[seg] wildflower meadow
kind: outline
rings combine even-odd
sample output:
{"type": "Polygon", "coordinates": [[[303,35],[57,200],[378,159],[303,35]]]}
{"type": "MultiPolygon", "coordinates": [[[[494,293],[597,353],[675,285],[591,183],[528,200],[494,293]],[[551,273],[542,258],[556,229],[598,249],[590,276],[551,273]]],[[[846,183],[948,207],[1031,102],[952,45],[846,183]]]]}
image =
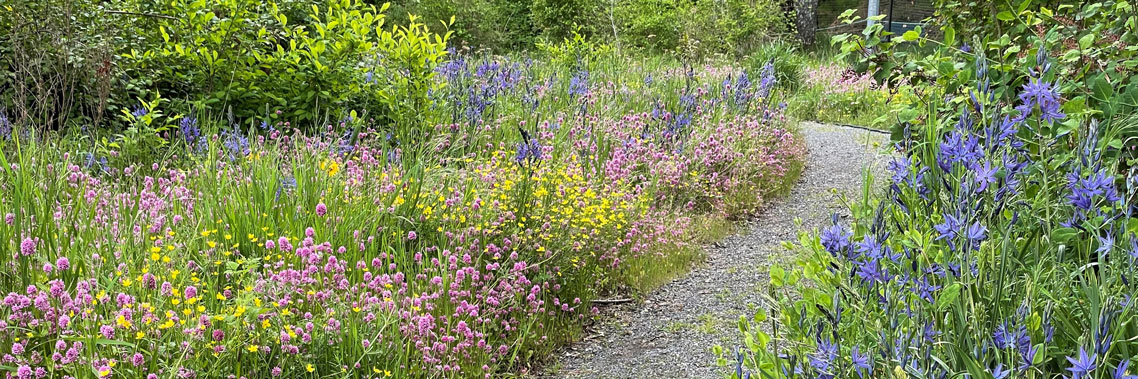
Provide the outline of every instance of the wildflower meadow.
{"type": "MultiPolygon", "coordinates": [[[[55,130],[8,111],[3,119],[0,213],[4,214],[3,295],[0,348],[8,377],[479,377],[517,370],[571,339],[598,311],[591,301],[622,288],[644,288],[685,270],[706,238],[699,223],[745,217],[786,187],[801,168],[804,150],[780,105],[771,66],[751,72],[728,65],[686,65],[673,60],[635,61],[611,55],[580,37],[549,45],[551,59],[476,54],[446,47],[445,38],[412,25],[386,37],[399,48],[417,49],[408,59],[430,58],[417,74],[382,61],[400,53],[392,50],[378,61],[363,61],[353,72],[358,91],[393,97],[381,113],[346,108],[317,124],[310,114],[268,104],[247,119],[250,110],[172,99],[155,90],[132,101],[115,116],[124,131],[108,134],[88,129],[55,130]]],[[[378,17],[380,10],[354,5],[339,17],[378,17]]]]}
{"type": "Polygon", "coordinates": [[[45,0],[0,2],[0,298],[0,370],[6,378],[388,378],[596,377],[851,378],[1025,378],[1134,379],[1138,373],[1138,117],[1138,11],[1127,2],[911,0],[928,14],[894,29],[893,17],[916,11],[849,4],[840,16],[826,2],[757,0],[429,0],[382,3],[360,0],[45,0]],[[823,220],[812,215],[817,209],[838,210],[823,220]]]}

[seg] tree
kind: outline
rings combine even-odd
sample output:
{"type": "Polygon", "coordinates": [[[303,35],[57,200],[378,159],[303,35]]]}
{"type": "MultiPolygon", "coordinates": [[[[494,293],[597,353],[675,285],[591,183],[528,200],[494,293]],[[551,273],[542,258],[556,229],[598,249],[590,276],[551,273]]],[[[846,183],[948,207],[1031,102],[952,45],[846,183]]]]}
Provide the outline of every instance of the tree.
{"type": "Polygon", "coordinates": [[[810,46],[814,44],[815,40],[815,33],[817,25],[816,12],[818,4],[818,0],[796,0],[795,7],[797,17],[797,31],[799,39],[804,46],[810,46]]]}

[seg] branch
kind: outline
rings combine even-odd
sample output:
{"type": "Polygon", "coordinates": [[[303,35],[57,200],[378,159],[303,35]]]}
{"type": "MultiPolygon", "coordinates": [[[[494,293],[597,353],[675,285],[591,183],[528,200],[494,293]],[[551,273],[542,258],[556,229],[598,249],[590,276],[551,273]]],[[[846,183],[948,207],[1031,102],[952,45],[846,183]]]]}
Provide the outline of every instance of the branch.
{"type": "Polygon", "coordinates": [[[178,18],[171,16],[161,14],[151,13],[144,13],[125,11],[109,10],[105,10],[105,13],[111,14],[130,15],[148,17],[161,18],[173,20],[178,20],[178,18]]]}
{"type": "Polygon", "coordinates": [[[600,305],[608,305],[626,303],[633,301],[633,299],[629,298],[623,298],[619,299],[602,299],[594,300],[590,303],[600,305]]]}

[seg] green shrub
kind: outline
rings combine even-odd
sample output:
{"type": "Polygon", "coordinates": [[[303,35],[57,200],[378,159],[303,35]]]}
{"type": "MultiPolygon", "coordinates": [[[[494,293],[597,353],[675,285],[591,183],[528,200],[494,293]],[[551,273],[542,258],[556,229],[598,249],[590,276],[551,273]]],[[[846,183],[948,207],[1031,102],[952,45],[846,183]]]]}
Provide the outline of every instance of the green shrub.
{"type": "Polygon", "coordinates": [[[122,105],[111,95],[122,93],[122,88],[113,84],[116,79],[114,69],[117,58],[112,46],[119,42],[117,18],[105,13],[98,3],[91,1],[45,0],[2,2],[0,10],[0,114],[18,125],[32,125],[41,129],[61,129],[71,126],[99,125],[109,111],[113,115],[122,105]]]}
{"type": "Polygon", "coordinates": [[[266,7],[261,1],[243,0],[175,0],[155,5],[156,9],[133,2],[141,11],[183,16],[176,18],[157,18],[153,26],[137,30],[150,45],[141,50],[133,49],[126,55],[128,76],[154,78],[147,86],[176,98],[184,98],[205,110],[219,112],[226,106],[233,106],[237,117],[244,119],[262,115],[265,108],[288,109],[287,117],[298,121],[316,122],[336,112],[360,91],[364,73],[359,64],[374,54],[379,35],[377,31],[384,23],[383,8],[377,9],[358,0],[328,1],[310,5],[301,21],[289,18],[300,9],[283,9],[276,5],[266,7]]]}
{"type": "Polygon", "coordinates": [[[683,9],[683,17],[679,26],[682,32],[680,40],[679,53],[689,59],[701,60],[716,54],[724,54],[740,57],[760,44],[772,41],[788,32],[786,18],[776,1],[712,0],[701,0],[693,2],[683,9]]]}
{"type": "Polygon", "coordinates": [[[424,121],[429,119],[426,113],[430,112],[431,102],[430,95],[440,84],[434,80],[436,66],[446,54],[446,42],[449,34],[439,35],[431,33],[424,24],[419,24],[413,15],[408,26],[396,25],[389,31],[381,32],[376,51],[378,56],[367,75],[368,90],[375,98],[387,119],[402,141],[409,142],[409,149],[424,149],[428,147],[419,142],[424,141],[428,134],[424,121]]]}
{"type": "Polygon", "coordinates": [[[480,49],[484,48],[499,51],[531,48],[534,42],[534,31],[529,2],[505,0],[423,0],[412,2],[400,2],[393,4],[388,13],[388,24],[409,25],[409,15],[416,15],[421,23],[426,24],[433,33],[438,34],[452,33],[450,42],[453,46],[480,49]],[[448,23],[453,18],[453,24],[448,23]]]}
{"type": "Polygon", "coordinates": [[[615,12],[621,21],[620,30],[620,37],[624,45],[655,53],[673,52],[679,45],[682,30],[680,23],[684,16],[685,2],[676,0],[630,0],[622,2],[615,12]]]}
{"type": "Polygon", "coordinates": [[[574,33],[580,33],[586,35],[592,35],[598,30],[599,16],[601,6],[601,0],[533,0],[530,10],[534,28],[538,35],[548,40],[560,40],[572,37],[574,33]]]}
{"type": "Polygon", "coordinates": [[[539,50],[548,56],[552,65],[563,70],[570,70],[574,69],[591,70],[595,64],[612,53],[611,45],[597,42],[582,35],[578,31],[574,31],[571,37],[567,37],[558,43],[540,41],[537,46],[539,50]]]}

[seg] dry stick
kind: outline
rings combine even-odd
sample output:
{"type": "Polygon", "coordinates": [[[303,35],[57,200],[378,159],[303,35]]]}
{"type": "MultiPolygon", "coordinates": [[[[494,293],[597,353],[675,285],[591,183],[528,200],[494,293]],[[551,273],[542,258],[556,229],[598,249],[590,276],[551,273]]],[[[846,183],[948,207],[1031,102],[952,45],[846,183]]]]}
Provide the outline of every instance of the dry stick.
{"type": "Polygon", "coordinates": [[[609,305],[627,303],[634,300],[630,298],[619,298],[617,299],[601,299],[592,301],[593,304],[604,305],[609,305]]]}
{"type": "Polygon", "coordinates": [[[161,14],[151,13],[145,13],[125,11],[111,10],[106,10],[103,12],[110,14],[130,15],[147,17],[162,18],[173,20],[179,20],[175,17],[161,14]]]}

